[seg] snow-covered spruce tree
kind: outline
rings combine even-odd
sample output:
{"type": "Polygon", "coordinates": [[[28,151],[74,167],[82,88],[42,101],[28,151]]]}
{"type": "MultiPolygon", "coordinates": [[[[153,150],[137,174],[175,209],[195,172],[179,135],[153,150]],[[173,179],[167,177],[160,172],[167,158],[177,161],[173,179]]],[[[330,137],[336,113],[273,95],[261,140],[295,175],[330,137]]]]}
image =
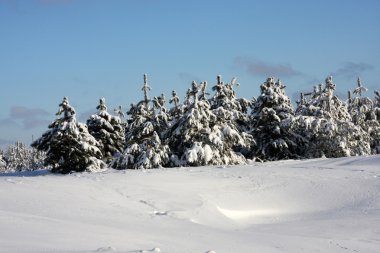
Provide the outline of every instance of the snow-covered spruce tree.
{"type": "Polygon", "coordinates": [[[374,103],[374,107],[379,108],[380,108],[380,91],[374,91],[375,95],[374,103]]]}
{"type": "Polygon", "coordinates": [[[172,91],[172,96],[169,101],[169,103],[174,105],[169,111],[169,115],[171,119],[177,119],[181,117],[183,113],[183,105],[180,104],[180,99],[177,94],[175,90],[172,91]]]}
{"type": "Polygon", "coordinates": [[[215,131],[218,128],[220,133],[223,130],[224,134],[222,135],[219,133],[218,136],[222,136],[224,137],[226,143],[227,149],[231,149],[236,152],[241,153],[247,156],[250,152],[255,143],[253,136],[248,133],[250,129],[251,116],[248,113],[248,109],[252,107],[253,103],[245,98],[237,98],[234,90],[234,86],[239,86],[236,78],[233,78],[230,83],[224,84],[220,75],[217,75],[217,84],[212,87],[215,92],[214,96],[210,100],[212,111],[216,115],[217,119],[216,127],[214,126],[215,131]],[[234,134],[230,136],[225,133],[230,131],[230,129],[234,134]]]}
{"type": "Polygon", "coordinates": [[[297,109],[298,120],[302,120],[305,128],[300,128],[309,142],[309,146],[305,155],[307,158],[324,156],[329,157],[336,157],[358,155],[364,155],[370,153],[369,142],[369,135],[365,133],[361,127],[352,123],[350,114],[345,103],[334,95],[335,86],[330,75],[325,82],[325,87],[321,84],[315,87],[313,92],[306,94],[310,99],[302,101],[297,109]]]}
{"type": "Polygon", "coordinates": [[[6,170],[6,161],[5,161],[3,156],[3,152],[0,148],[0,172],[5,172],[6,170]]]}
{"type": "Polygon", "coordinates": [[[156,97],[151,101],[148,96],[148,91],[152,88],[148,87],[147,76],[148,75],[144,74],[144,85],[142,89],[144,92],[144,100],[140,101],[136,106],[132,104],[130,109],[127,113],[130,117],[128,121],[128,125],[126,129],[126,147],[123,153],[115,157],[112,162],[112,167],[116,169],[150,169],[168,165],[170,153],[169,147],[161,142],[160,133],[164,131],[168,124],[166,110],[164,106],[165,100],[164,96],[156,97]],[[150,102],[153,102],[154,108],[150,106],[150,102]],[[155,108],[159,110],[158,114],[155,112],[155,108]]]}
{"type": "Polygon", "coordinates": [[[105,170],[107,165],[102,161],[102,153],[100,149],[101,146],[97,140],[89,133],[86,125],[76,121],[75,112],[74,108],[69,103],[68,99],[65,96],[60,106],[59,110],[56,115],[61,116],[55,120],[48,126],[49,130],[44,133],[41,137],[32,143],[32,146],[39,150],[46,152],[45,164],[51,166],[52,172],[63,173],[90,171],[93,172],[105,170]]]}
{"type": "Polygon", "coordinates": [[[9,145],[4,154],[7,166],[6,165],[6,170],[10,172],[12,172],[24,170],[30,167],[30,160],[29,153],[26,147],[26,145],[20,142],[17,142],[13,145],[9,145]]]}
{"type": "MultiPolygon", "coordinates": [[[[87,121],[88,130],[91,135],[101,144],[101,149],[104,161],[110,162],[115,154],[123,152],[125,145],[125,125],[122,120],[119,116],[114,116],[108,113],[106,104],[104,98],[101,98],[97,107],[98,113],[90,116],[90,117],[87,121]]],[[[116,111],[119,115],[123,112],[116,111]]]]}
{"type": "Polygon", "coordinates": [[[36,150],[28,148],[24,143],[17,141],[14,145],[9,145],[4,154],[3,154],[5,165],[4,171],[10,172],[23,171],[30,171],[44,168],[43,163],[44,153],[36,150]]]}
{"type": "Polygon", "coordinates": [[[171,165],[176,166],[189,166],[206,165],[211,164],[213,157],[213,152],[209,144],[208,137],[210,133],[209,122],[211,120],[216,120],[216,116],[211,113],[210,106],[207,100],[198,101],[198,86],[194,80],[191,89],[188,89],[183,107],[183,113],[180,117],[173,120],[170,130],[167,134],[168,143],[172,151],[171,161],[171,165]]]}
{"type": "Polygon", "coordinates": [[[234,90],[234,86],[239,86],[236,78],[233,78],[230,83],[223,83],[221,75],[217,75],[217,84],[212,87],[212,90],[216,92],[210,100],[211,108],[215,110],[216,109],[223,109],[232,113],[233,120],[238,130],[244,132],[248,131],[251,118],[247,111],[253,106],[253,102],[248,100],[244,98],[237,98],[234,90]]]}
{"type": "Polygon", "coordinates": [[[366,92],[367,90],[362,84],[360,78],[358,78],[357,83],[357,87],[356,87],[353,92],[354,96],[353,98],[352,95],[351,91],[348,92],[348,110],[351,116],[353,124],[359,125],[363,127],[366,123],[367,120],[371,118],[371,114],[373,110],[374,104],[373,106],[373,101],[367,97],[362,96],[362,93],[366,92]]]}
{"type": "Polygon", "coordinates": [[[30,169],[33,170],[43,169],[48,168],[48,167],[44,165],[44,162],[46,158],[46,152],[35,149],[37,148],[28,149],[30,150],[31,157],[30,160],[30,169]]]}
{"type": "Polygon", "coordinates": [[[191,88],[188,92],[186,101],[184,107],[184,113],[180,118],[173,120],[170,130],[167,136],[169,144],[173,153],[171,160],[173,166],[197,166],[213,164],[241,164],[246,163],[246,158],[237,151],[246,148],[251,143],[252,138],[248,139],[248,135],[244,136],[238,131],[233,121],[232,113],[222,108],[218,111],[212,110],[209,102],[206,98],[206,82],[202,82],[199,86],[194,80],[191,88]]]}
{"type": "Polygon", "coordinates": [[[252,111],[252,134],[257,144],[251,154],[252,158],[265,161],[270,161],[274,160],[299,158],[300,154],[304,148],[301,144],[301,138],[294,131],[292,122],[294,115],[294,111],[290,99],[285,93],[285,87],[279,79],[276,83],[273,77],[269,77],[260,87],[261,93],[255,101],[252,111]]]}
{"type": "Polygon", "coordinates": [[[351,91],[348,92],[348,109],[350,114],[352,118],[352,122],[356,125],[358,125],[368,134],[370,139],[369,141],[372,153],[376,154],[380,153],[380,109],[376,107],[376,97],[374,101],[369,98],[361,95],[368,90],[368,89],[363,86],[359,77],[357,81],[357,86],[354,90],[352,95],[351,91]]]}
{"type": "Polygon", "coordinates": [[[370,119],[369,119],[367,124],[368,128],[366,129],[370,134],[370,138],[371,138],[370,142],[371,148],[373,154],[380,154],[380,92],[378,91],[374,91],[375,95],[375,100],[374,98],[373,105],[374,105],[370,115],[370,119]]]}

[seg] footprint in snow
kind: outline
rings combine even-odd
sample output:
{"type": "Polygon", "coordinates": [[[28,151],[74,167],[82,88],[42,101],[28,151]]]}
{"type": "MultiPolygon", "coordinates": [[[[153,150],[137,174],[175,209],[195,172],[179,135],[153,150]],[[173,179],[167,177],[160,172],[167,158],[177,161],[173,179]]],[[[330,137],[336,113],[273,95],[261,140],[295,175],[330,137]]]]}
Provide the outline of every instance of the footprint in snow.
{"type": "Polygon", "coordinates": [[[96,252],[115,252],[115,248],[114,248],[110,246],[106,247],[102,247],[97,249],[96,252]]]}
{"type": "Polygon", "coordinates": [[[139,200],[139,202],[152,208],[155,208],[155,203],[153,201],[139,200]]]}
{"type": "Polygon", "coordinates": [[[8,182],[14,184],[21,184],[24,182],[20,180],[21,181],[14,180],[9,178],[5,180],[8,182]]]}
{"type": "Polygon", "coordinates": [[[168,211],[154,211],[154,213],[153,211],[154,215],[160,216],[164,216],[168,215],[168,211]]]}
{"type": "Polygon", "coordinates": [[[156,252],[161,252],[160,248],[156,247],[150,250],[143,250],[139,252],[143,253],[156,252]]]}

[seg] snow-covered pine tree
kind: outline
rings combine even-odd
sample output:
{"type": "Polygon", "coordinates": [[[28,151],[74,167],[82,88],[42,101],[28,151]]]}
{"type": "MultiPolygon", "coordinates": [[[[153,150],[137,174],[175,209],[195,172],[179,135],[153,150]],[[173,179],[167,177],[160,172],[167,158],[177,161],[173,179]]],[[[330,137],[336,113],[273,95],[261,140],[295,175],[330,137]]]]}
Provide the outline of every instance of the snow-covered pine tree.
{"type": "Polygon", "coordinates": [[[374,98],[373,105],[374,105],[371,114],[370,121],[368,130],[370,133],[371,140],[370,141],[371,149],[373,154],[380,154],[380,92],[378,91],[374,91],[375,95],[375,100],[374,98]]]}
{"type": "Polygon", "coordinates": [[[379,108],[380,108],[380,91],[374,91],[375,96],[374,103],[374,107],[379,108]]]}
{"type": "Polygon", "coordinates": [[[321,84],[315,87],[314,91],[308,94],[311,98],[307,101],[301,102],[297,110],[298,120],[302,121],[304,128],[299,129],[309,141],[309,146],[305,155],[307,158],[324,156],[329,157],[337,157],[355,155],[364,155],[370,153],[369,144],[369,135],[363,131],[361,127],[352,123],[350,114],[345,103],[334,95],[335,86],[331,76],[325,79],[325,87],[321,84]]]}
{"type": "Polygon", "coordinates": [[[24,143],[18,142],[17,142],[13,145],[9,145],[6,151],[5,152],[5,158],[7,162],[7,171],[11,172],[20,171],[29,167],[29,161],[27,151],[24,143]]]}
{"type": "MultiPolygon", "coordinates": [[[[118,106],[118,107],[114,109],[114,111],[117,117],[118,116],[121,120],[123,123],[125,116],[125,114],[123,110],[121,105],[118,106]]],[[[124,125],[125,127],[125,122],[124,125]]]]}
{"type": "Polygon", "coordinates": [[[48,126],[49,130],[45,132],[42,136],[31,144],[36,149],[46,152],[45,164],[52,166],[52,172],[63,173],[90,171],[92,172],[101,171],[106,169],[106,165],[102,160],[102,154],[99,142],[89,133],[86,125],[76,121],[75,112],[74,108],[69,103],[68,99],[65,96],[59,107],[59,111],[55,114],[58,116],[63,115],[55,120],[48,126]]]}
{"type": "Polygon", "coordinates": [[[180,118],[173,120],[170,130],[167,136],[173,154],[171,158],[172,165],[177,166],[197,166],[213,164],[241,164],[246,163],[246,159],[239,151],[248,146],[252,140],[248,135],[244,136],[238,131],[232,112],[223,109],[223,107],[212,110],[209,102],[206,98],[206,87],[207,83],[203,82],[199,85],[193,80],[192,86],[187,93],[187,97],[184,106],[184,113],[180,118]]]}
{"type": "Polygon", "coordinates": [[[270,161],[274,160],[298,158],[300,153],[303,148],[296,142],[300,139],[298,135],[294,133],[293,124],[294,111],[290,99],[285,93],[285,87],[279,79],[276,83],[273,77],[269,77],[260,87],[261,93],[255,101],[252,111],[252,134],[257,144],[251,154],[252,158],[265,161],[270,161]]]}
{"type": "MultiPolygon", "coordinates": [[[[87,122],[88,130],[91,135],[101,144],[101,149],[104,161],[110,162],[115,154],[123,152],[125,145],[125,125],[122,120],[119,116],[114,116],[108,113],[106,103],[104,98],[100,98],[99,105],[95,108],[99,111],[96,114],[91,115],[87,122]]],[[[117,114],[122,115],[121,107],[117,114]]]]}
{"type": "Polygon", "coordinates": [[[222,80],[221,75],[217,75],[217,83],[211,89],[216,92],[213,97],[210,99],[211,109],[223,108],[232,112],[235,120],[237,122],[239,130],[247,131],[250,119],[248,112],[248,109],[253,107],[253,102],[246,99],[242,98],[237,99],[234,89],[234,86],[238,86],[241,84],[237,83],[236,77],[232,78],[231,82],[225,84],[222,80]]]}
{"type": "Polygon", "coordinates": [[[224,84],[221,75],[217,75],[217,84],[212,87],[215,92],[214,96],[210,100],[212,111],[216,115],[217,119],[216,125],[220,132],[223,129],[226,145],[227,143],[227,150],[230,149],[243,154],[248,155],[255,143],[253,136],[249,134],[251,117],[248,113],[248,108],[252,108],[253,103],[245,98],[236,98],[236,94],[234,90],[234,86],[238,87],[237,78],[232,78],[231,82],[224,84]],[[230,132],[228,129],[233,130],[235,136],[230,136],[225,133],[230,132]]]}
{"type": "Polygon", "coordinates": [[[362,85],[360,78],[358,78],[357,81],[357,87],[356,87],[353,92],[354,96],[353,98],[350,90],[348,93],[348,110],[351,116],[353,124],[359,125],[363,127],[364,127],[365,124],[367,120],[371,118],[371,114],[373,110],[373,101],[367,97],[362,96],[362,93],[366,92],[368,89],[362,85]]]}
{"type": "Polygon", "coordinates": [[[30,169],[33,170],[34,170],[49,168],[44,165],[44,161],[46,158],[46,152],[37,150],[36,148],[31,148],[33,149],[29,149],[30,157],[30,169]]]}
{"type": "Polygon", "coordinates": [[[43,164],[44,152],[41,152],[34,149],[28,148],[24,143],[17,141],[16,143],[8,146],[6,150],[2,156],[4,160],[5,166],[2,171],[12,172],[23,171],[31,171],[44,168],[43,164]]]}
{"type": "Polygon", "coordinates": [[[174,105],[169,111],[169,115],[173,120],[173,118],[178,119],[183,113],[183,109],[181,104],[180,103],[180,99],[177,94],[175,90],[172,91],[172,96],[170,100],[169,99],[169,103],[174,105]]]}
{"type": "Polygon", "coordinates": [[[4,156],[3,150],[0,149],[0,172],[5,172],[6,170],[6,161],[4,159],[3,154],[4,156]]]}
{"type": "Polygon", "coordinates": [[[168,165],[170,152],[169,147],[161,142],[160,133],[164,131],[168,123],[168,116],[164,107],[165,99],[163,95],[156,97],[152,101],[149,99],[148,92],[151,89],[147,82],[147,75],[144,73],[144,84],[142,89],[144,93],[144,100],[140,101],[136,106],[132,104],[130,109],[127,113],[130,117],[128,121],[128,125],[126,129],[126,146],[124,152],[118,156],[116,156],[112,162],[112,167],[116,169],[150,169],[168,165]],[[156,114],[154,107],[160,111],[156,114]],[[153,101],[153,107],[148,104],[153,101]]]}
{"type": "Polygon", "coordinates": [[[206,100],[199,100],[198,97],[199,88],[196,82],[192,81],[192,87],[187,92],[185,101],[183,107],[183,114],[172,121],[170,130],[165,136],[168,142],[172,152],[171,161],[171,165],[176,166],[194,166],[211,164],[214,155],[209,144],[208,137],[211,131],[209,127],[209,120],[216,120],[216,116],[211,113],[209,102],[206,100]]]}
{"type": "Polygon", "coordinates": [[[357,86],[353,92],[354,96],[353,98],[350,90],[348,93],[348,109],[350,114],[352,118],[352,122],[357,126],[359,126],[363,129],[365,133],[369,135],[369,142],[371,149],[371,153],[375,154],[380,153],[380,122],[377,115],[380,110],[376,108],[376,97],[374,102],[369,98],[361,95],[368,90],[367,88],[362,85],[360,78],[358,78],[357,82],[357,86]]]}

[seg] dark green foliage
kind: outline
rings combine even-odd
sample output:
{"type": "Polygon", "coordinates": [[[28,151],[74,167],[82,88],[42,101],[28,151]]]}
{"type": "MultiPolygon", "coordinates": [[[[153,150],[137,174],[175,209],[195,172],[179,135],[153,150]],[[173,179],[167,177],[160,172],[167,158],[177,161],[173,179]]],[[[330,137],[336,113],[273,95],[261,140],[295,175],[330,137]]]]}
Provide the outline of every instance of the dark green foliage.
{"type": "Polygon", "coordinates": [[[102,154],[99,148],[100,146],[93,136],[90,135],[85,124],[77,123],[75,116],[75,110],[69,104],[67,98],[64,98],[63,102],[59,105],[60,109],[56,115],[61,115],[63,112],[63,116],[55,120],[48,126],[49,130],[43,134],[40,138],[33,142],[31,145],[37,149],[46,152],[45,164],[52,167],[52,172],[62,173],[64,174],[72,172],[93,171],[103,170],[105,168],[105,164],[99,159],[102,159],[102,154]]]}
{"type": "Polygon", "coordinates": [[[111,161],[114,155],[118,153],[122,153],[124,149],[125,145],[125,125],[120,117],[111,115],[107,111],[107,109],[104,98],[102,98],[99,105],[97,106],[98,112],[97,114],[91,115],[90,119],[87,120],[87,124],[89,132],[98,141],[101,146],[102,156],[103,154],[103,159],[107,162],[111,161]]]}

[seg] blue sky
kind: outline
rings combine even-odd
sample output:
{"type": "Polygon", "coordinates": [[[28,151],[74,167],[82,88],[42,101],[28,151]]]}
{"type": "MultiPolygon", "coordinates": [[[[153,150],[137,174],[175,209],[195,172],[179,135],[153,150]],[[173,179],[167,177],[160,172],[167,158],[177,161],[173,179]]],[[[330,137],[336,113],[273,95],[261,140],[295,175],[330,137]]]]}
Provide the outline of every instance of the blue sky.
{"type": "Polygon", "coordinates": [[[4,145],[19,140],[29,144],[33,135],[36,139],[47,129],[47,125],[53,120],[59,104],[64,96],[68,96],[71,103],[76,109],[79,120],[84,122],[90,113],[94,112],[100,97],[106,97],[109,110],[121,105],[125,108],[142,98],[143,73],[148,73],[153,97],[163,93],[169,98],[173,88],[183,97],[192,80],[209,82],[209,87],[215,83],[216,75],[221,74],[226,81],[236,76],[241,85],[237,90],[238,96],[249,98],[258,95],[260,85],[268,75],[281,78],[287,87],[287,94],[293,99],[299,91],[312,90],[313,85],[323,82],[327,75],[333,74],[339,96],[345,100],[347,90],[354,87],[358,74],[369,89],[368,96],[373,97],[373,90],[380,88],[380,0],[325,0],[313,1],[291,0],[244,1],[234,0],[229,1],[129,0],[0,0],[0,144],[4,145]]]}

